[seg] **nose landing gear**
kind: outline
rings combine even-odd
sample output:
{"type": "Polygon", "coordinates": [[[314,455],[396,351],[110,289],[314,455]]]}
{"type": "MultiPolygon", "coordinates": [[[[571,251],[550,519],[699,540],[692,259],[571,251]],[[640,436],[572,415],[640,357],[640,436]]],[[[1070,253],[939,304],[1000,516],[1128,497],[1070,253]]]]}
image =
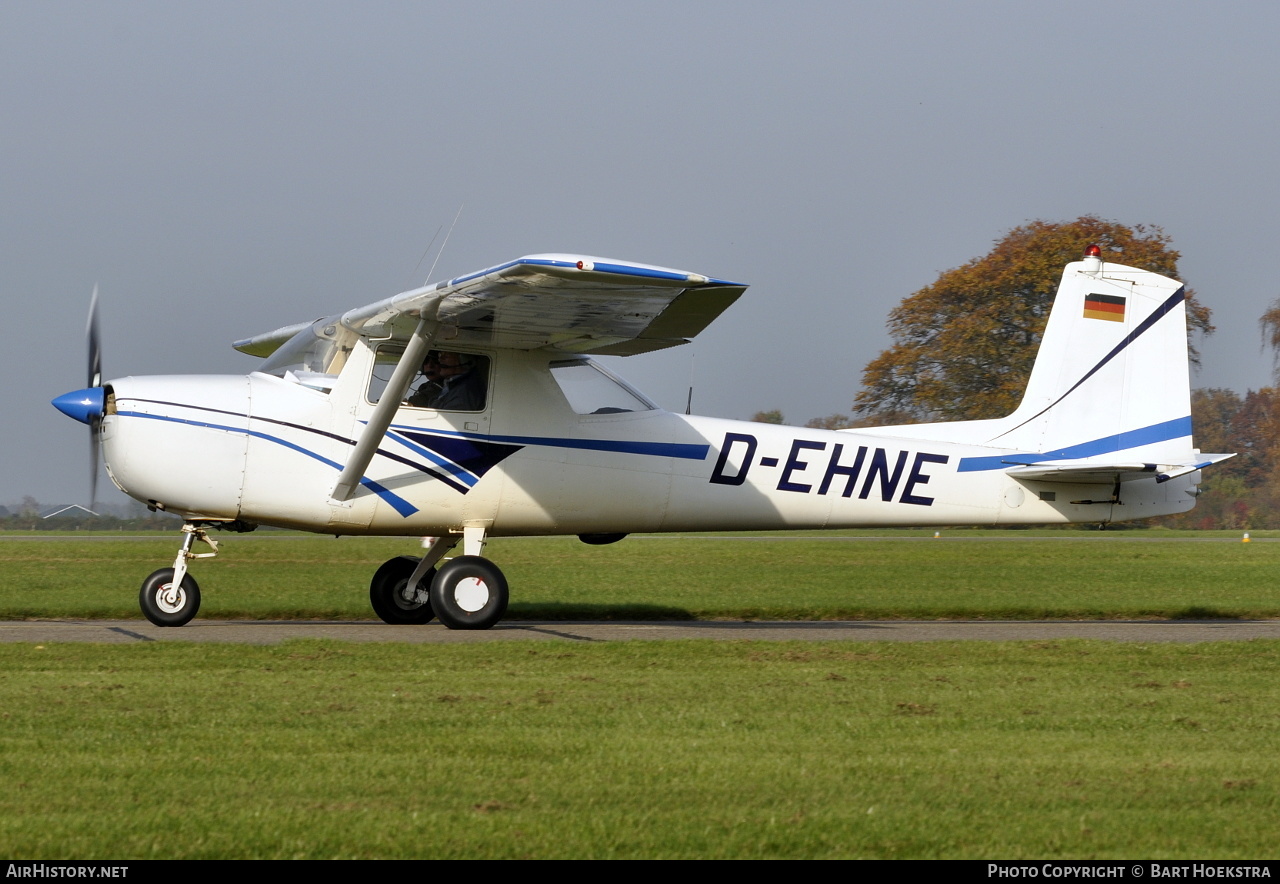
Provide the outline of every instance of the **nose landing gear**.
{"type": "Polygon", "coordinates": [[[154,572],[143,582],[139,597],[140,608],[144,616],[153,624],[163,627],[184,625],[194,618],[199,610],[201,598],[198,584],[187,572],[188,559],[213,557],[217,555],[217,542],[209,538],[205,530],[194,523],[185,523],[182,529],[185,536],[172,568],[163,568],[154,572]],[[209,545],[212,551],[207,553],[194,553],[190,550],[197,539],[209,545]]]}

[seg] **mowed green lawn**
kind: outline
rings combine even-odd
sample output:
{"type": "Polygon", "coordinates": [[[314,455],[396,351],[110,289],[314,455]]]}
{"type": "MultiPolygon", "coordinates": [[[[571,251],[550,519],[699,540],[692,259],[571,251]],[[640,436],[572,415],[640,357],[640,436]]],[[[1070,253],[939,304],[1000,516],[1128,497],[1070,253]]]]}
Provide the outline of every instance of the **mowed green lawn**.
{"type": "Polygon", "coordinates": [[[978,858],[1272,858],[1279,828],[1280,642],[1141,645],[1102,642],[950,643],[569,642],[421,646],[294,642],[275,647],[184,644],[0,646],[0,853],[11,858],[292,857],[548,858],[963,857],[978,858]]]}
{"type": "MultiPolygon", "coordinates": [[[[676,857],[1271,858],[1280,824],[1280,641],[1145,645],[1096,642],[955,643],[565,642],[376,646],[310,641],[263,647],[174,643],[0,645],[0,853],[14,858],[277,857],[676,857]]],[[[958,532],[749,537],[639,537],[598,549],[570,539],[497,540],[487,549],[513,582],[513,616],[618,617],[1276,616],[1273,586],[1280,543],[1221,535],[1144,532],[958,532]]],[[[206,595],[201,617],[369,617],[366,582],[378,562],[414,550],[413,542],[264,534],[229,538],[219,559],[194,563],[206,595]]],[[[136,587],[145,574],[172,561],[175,537],[24,539],[0,535],[0,617],[137,617],[136,587]]]]}
{"type": "MultiPolygon", "coordinates": [[[[508,576],[512,592],[509,618],[616,619],[705,618],[754,619],[1280,617],[1280,543],[1260,535],[1243,544],[1239,534],[1150,530],[1117,532],[1053,531],[979,531],[907,532],[632,537],[607,547],[586,546],[573,538],[496,539],[485,550],[508,576]]],[[[221,537],[224,551],[215,559],[191,563],[203,592],[202,618],[374,618],[367,599],[369,578],[385,558],[420,552],[414,539],[340,538],[264,532],[221,537]]],[[[0,618],[59,617],[92,618],[138,617],[137,589],[147,573],[173,563],[177,534],[128,538],[63,536],[42,539],[0,534],[0,618]]]]}

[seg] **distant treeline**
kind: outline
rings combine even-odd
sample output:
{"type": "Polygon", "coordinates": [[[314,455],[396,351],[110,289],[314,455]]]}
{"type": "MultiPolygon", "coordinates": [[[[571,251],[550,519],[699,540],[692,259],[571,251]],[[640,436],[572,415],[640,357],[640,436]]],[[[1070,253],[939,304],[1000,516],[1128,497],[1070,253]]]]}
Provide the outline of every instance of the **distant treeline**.
{"type": "Polygon", "coordinates": [[[1194,390],[1192,394],[1193,443],[1203,452],[1235,452],[1237,456],[1204,471],[1200,497],[1195,508],[1187,513],[1162,519],[1157,522],[1172,527],[1207,529],[1259,529],[1280,527],[1280,423],[1280,389],[1268,387],[1241,396],[1232,390],[1216,388],[1194,390]]]}
{"type": "Polygon", "coordinates": [[[42,518],[37,513],[13,514],[0,518],[0,531],[156,531],[175,532],[181,525],[181,520],[174,515],[159,513],[138,517],[124,517],[108,515],[92,515],[81,512],[42,518]]]}

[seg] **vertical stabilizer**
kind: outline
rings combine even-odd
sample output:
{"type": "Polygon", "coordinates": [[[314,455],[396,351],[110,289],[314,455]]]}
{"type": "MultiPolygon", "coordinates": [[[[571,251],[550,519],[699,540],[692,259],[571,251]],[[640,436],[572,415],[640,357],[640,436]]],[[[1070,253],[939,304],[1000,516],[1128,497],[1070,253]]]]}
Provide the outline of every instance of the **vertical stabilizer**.
{"type": "Polygon", "coordinates": [[[1190,394],[1184,288],[1180,282],[1140,269],[1102,262],[1092,246],[1090,256],[1066,266],[1023,400],[1013,415],[991,423],[987,444],[1072,459],[1122,455],[1127,461],[1176,462],[1191,454],[1190,394]]]}

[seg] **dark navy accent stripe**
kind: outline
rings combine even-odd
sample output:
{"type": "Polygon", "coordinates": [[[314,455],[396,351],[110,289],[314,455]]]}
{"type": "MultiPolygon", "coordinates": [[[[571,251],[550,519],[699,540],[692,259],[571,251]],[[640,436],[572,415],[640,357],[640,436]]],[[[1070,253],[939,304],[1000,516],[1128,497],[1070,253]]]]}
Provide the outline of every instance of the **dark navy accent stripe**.
{"type": "Polygon", "coordinates": [[[1078,388],[1104,366],[1179,304],[1185,300],[1185,286],[1181,286],[1173,294],[1145,319],[1115,347],[1085,374],[1069,389],[1042,410],[1001,435],[1006,435],[1036,419],[1055,406],[1078,388]]]}
{"type": "MultiPolygon", "coordinates": [[[[334,433],[296,424],[286,421],[260,416],[252,416],[239,412],[216,409],[177,402],[130,397],[119,401],[133,401],[187,408],[193,410],[239,417],[276,425],[324,437],[352,446],[356,444],[355,440],[334,433]]],[[[468,486],[457,483],[448,476],[428,466],[397,454],[378,448],[377,454],[430,476],[465,494],[469,490],[468,486]]]]}
{"type": "MultiPolygon", "coordinates": [[[[335,469],[341,471],[344,466],[317,453],[282,438],[250,429],[166,416],[128,411],[117,411],[117,415],[170,422],[234,433],[240,433],[269,441],[310,457],[335,469]]],[[[418,511],[416,507],[376,482],[362,477],[361,483],[382,498],[404,518],[418,511]]]]}
{"type": "Polygon", "coordinates": [[[477,482],[502,461],[522,450],[524,446],[417,431],[404,431],[403,436],[428,450],[436,457],[465,473],[462,480],[466,482],[465,475],[474,477],[473,482],[477,482]]]}
{"type": "Polygon", "coordinates": [[[462,467],[392,430],[388,430],[388,437],[404,445],[412,451],[430,460],[468,488],[472,487],[480,478],[462,467]]]}
{"type": "MultiPolygon", "coordinates": [[[[441,431],[411,425],[393,425],[390,429],[481,441],[607,451],[695,460],[705,460],[711,446],[688,443],[637,442],[597,440],[582,440],[552,437],[501,436],[453,431],[441,431]]],[[[245,418],[286,427],[330,438],[348,445],[356,445],[354,440],[333,433],[280,420],[176,402],[130,398],[125,401],[147,402],[245,418]]],[[[379,448],[378,454],[433,476],[465,493],[466,487],[454,483],[448,477],[428,467],[379,448]]]]}
{"type": "Polygon", "coordinates": [[[956,472],[984,471],[1061,460],[1080,459],[1127,450],[1144,445],[1190,436],[1192,432],[1192,421],[1190,416],[1181,418],[1130,431],[1108,436],[1044,453],[1007,454],[991,456],[961,458],[956,472]]]}
{"type": "Polygon", "coordinates": [[[430,433],[434,435],[449,436],[493,442],[502,442],[523,445],[605,451],[692,460],[705,460],[711,447],[705,444],[571,439],[572,438],[493,435],[429,430],[423,428],[400,425],[392,427],[402,432],[407,431],[430,433]]]}

